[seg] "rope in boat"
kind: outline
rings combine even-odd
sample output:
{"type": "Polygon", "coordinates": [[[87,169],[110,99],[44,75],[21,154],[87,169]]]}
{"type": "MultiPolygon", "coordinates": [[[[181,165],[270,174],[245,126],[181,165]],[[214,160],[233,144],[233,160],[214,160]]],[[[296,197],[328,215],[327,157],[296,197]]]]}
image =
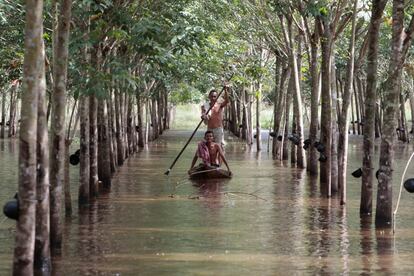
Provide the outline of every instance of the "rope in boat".
{"type": "Polygon", "coordinates": [[[2,221],[0,222],[0,226],[9,218],[5,217],[4,217],[2,221]]]}
{"type": "Polygon", "coordinates": [[[396,221],[396,216],[398,209],[401,197],[403,184],[405,175],[409,165],[411,161],[414,156],[414,152],[413,152],[410,157],[407,163],[402,176],[400,185],[400,189],[398,198],[397,202],[396,207],[393,213],[393,233],[395,233],[396,221]]]}

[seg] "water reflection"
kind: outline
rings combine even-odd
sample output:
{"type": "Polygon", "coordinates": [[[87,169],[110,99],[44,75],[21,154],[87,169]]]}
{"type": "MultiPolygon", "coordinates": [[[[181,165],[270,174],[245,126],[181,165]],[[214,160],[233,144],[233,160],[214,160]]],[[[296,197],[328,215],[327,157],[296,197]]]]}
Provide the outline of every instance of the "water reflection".
{"type": "MultiPolygon", "coordinates": [[[[271,154],[264,151],[259,154],[253,148],[237,142],[229,142],[225,149],[234,177],[227,181],[217,180],[189,181],[186,172],[196,146],[191,144],[168,178],[162,174],[182,147],[187,133],[167,132],[162,141],[153,144],[131,157],[115,174],[111,191],[102,194],[86,208],[74,213],[64,224],[64,242],[61,257],[53,257],[53,275],[260,275],[335,275],[410,274],[413,268],[409,261],[413,256],[414,202],[408,194],[403,195],[399,211],[400,218],[396,237],[386,231],[375,231],[372,217],[359,219],[360,180],[348,177],[348,200],[346,206],[341,206],[337,198],[325,198],[320,192],[318,178],[310,177],[305,171],[292,167],[289,160],[281,162],[272,159],[271,154]]],[[[0,172],[1,180],[0,184],[3,200],[13,195],[16,187],[17,142],[14,148],[5,140],[0,146],[5,151],[0,156],[0,163],[5,169],[0,172]]],[[[0,275],[10,275],[14,234],[0,224],[0,275]]],[[[395,179],[399,179],[403,167],[410,154],[410,147],[396,147],[395,179]]],[[[349,160],[353,166],[349,166],[351,173],[360,163],[361,141],[351,137],[349,160]]],[[[79,168],[71,168],[73,196],[77,191],[79,168]]]]}
{"type": "Polygon", "coordinates": [[[204,206],[210,209],[215,209],[220,208],[224,206],[223,198],[229,196],[223,191],[225,185],[227,181],[223,179],[201,179],[199,180],[192,180],[192,186],[196,188],[196,190],[193,194],[189,195],[189,198],[192,199],[202,200],[204,206]]]}
{"type": "Polygon", "coordinates": [[[389,274],[394,271],[394,246],[393,248],[394,237],[391,229],[387,229],[383,230],[375,230],[376,241],[377,263],[380,272],[387,274],[389,274]]]}
{"type": "Polygon", "coordinates": [[[359,275],[371,275],[372,271],[372,254],[373,256],[372,247],[372,231],[371,227],[372,223],[372,216],[366,216],[361,218],[360,225],[360,243],[361,251],[362,271],[359,275]]]}

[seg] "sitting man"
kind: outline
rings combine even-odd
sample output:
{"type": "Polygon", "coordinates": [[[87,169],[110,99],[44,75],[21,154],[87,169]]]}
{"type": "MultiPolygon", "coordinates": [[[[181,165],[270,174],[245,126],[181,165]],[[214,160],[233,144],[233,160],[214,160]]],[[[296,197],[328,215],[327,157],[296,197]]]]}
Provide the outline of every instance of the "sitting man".
{"type": "Polygon", "coordinates": [[[223,151],[220,145],[214,142],[214,137],[212,131],[206,131],[204,137],[205,141],[198,142],[198,147],[190,168],[188,172],[190,175],[193,170],[195,163],[199,157],[203,163],[198,166],[203,166],[207,169],[210,169],[219,167],[219,160],[222,160],[225,164],[230,174],[231,174],[227,161],[224,156],[223,151]]]}

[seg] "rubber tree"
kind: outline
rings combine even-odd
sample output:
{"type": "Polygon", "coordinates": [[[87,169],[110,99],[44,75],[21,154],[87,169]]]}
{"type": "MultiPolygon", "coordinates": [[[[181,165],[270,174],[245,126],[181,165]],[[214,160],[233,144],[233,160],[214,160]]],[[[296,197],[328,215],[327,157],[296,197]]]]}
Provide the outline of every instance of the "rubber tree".
{"type": "Polygon", "coordinates": [[[401,91],[401,78],[403,65],[409,48],[411,45],[414,28],[414,15],[411,19],[408,28],[404,31],[404,0],[393,0],[392,17],[392,22],[391,59],[388,72],[389,76],[387,80],[383,98],[384,100],[384,107],[383,130],[381,138],[378,178],[378,187],[376,209],[375,224],[377,228],[387,227],[391,227],[392,217],[392,184],[394,157],[395,130],[397,125],[396,114],[398,110],[399,98],[401,91]]]}
{"type": "Polygon", "coordinates": [[[345,0],[340,0],[334,4],[334,8],[332,8],[330,12],[326,7],[320,9],[316,18],[318,27],[318,31],[320,35],[321,53],[321,110],[324,110],[321,114],[321,128],[320,141],[324,146],[325,149],[323,154],[326,159],[321,163],[320,170],[321,191],[327,196],[331,196],[331,158],[330,153],[332,146],[332,113],[331,82],[332,56],[335,44],[335,40],[345,27],[350,17],[349,15],[342,17],[347,1],[345,0]]]}
{"type": "MultiPolygon", "coordinates": [[[[37,144],[36,148],[37,152],[37,183],[36,192],[37,196],[36,217],[35,242],[34,263],[34,269],[36,274],[45,275],[50,275],[51,271],[50,242],[50,203],[49,188],[50,184],[49,173],[49,148],[48,129],[47,116],[46,93],[45,64],[44,62],[40,64],[39,72],[38,103],[37,130],[37,144]]],[[[42,49],[43,55],[44,58],[44,49],[42,49]]]]}
{"type": "Polygon", "coordinates": [[[365,103],[365,109],[366,111],[363,129],[364,138],[363,141],[363,155],[361,193],[360,210],[360,215],[370,215],[372,212],[372,204],[374,172],[374,162],[373,158],[375,139],[375,121],[377,94],[377,88],[378,48],[379,32],[382,16],[387,0],[375,0],[372,4],[371,20],[368,32],[368,37],[369,43],[367,57],[367,67],[366,71],[367,75],[367,81],[365,103]]]}
{"type": "Polygon", "coordinates": [[[346,185],[347,165],[348,143],[349,120],[350,116],[349,110],[350,108],[352,92],[352,87],[354,76],[355,54],[355,40],[356,26],[357,10],[358,0],[354,0],[353,9],[352,23],[351,30],[351,36],[349,40],[348,55],[348,59],[346,68],[346,72],[344,90],[342,96],[342,101],[341,114],[339,120],[338,127],[339,131],[338,144],[338,184],[341,204],[345,204],[346,200],[346,185]]]}
{"type": "Polygon", "coordinates": [[[35,237],[35,226],[37,195],[36,189],[37,175],[36,169],[37,165],[36,148],[37,126],[38,98],[41,81],[44,77],[40,74],[44,61],[43,45],[42,41],[43,37],[43,0],[27,0],[25,10],[26,10],[25,37],[25,50],[23,70],[23,87],[21,117],[21,123],[19,139],[19,162],[18,185],[19,219],[16,225],[16,239],[14,252],[13,269],[13,275],[33,275],[33,264],[35,237]]]}
{"type": "Polygon", "coordinates": [[[297,52],[294,40],[293,23],[293,19],[291,15],[286,15],[286,27],[283,16],[279,16],[282,27],[284,38],[288,47],[288,51],[289,61],[292,72],[291,76],[293,92],[294,108],[296,130],[296,134],[299,139],[299,144],[297,147],[297,166],[300,168],[306,168],[306,155],[304,150],[302,146],[304,141],[303,130],[303,115],[302,98],[300,86],[299,74],[299,70],[297,60],[297,52]]]}
{"type": "MultiPolygon", "coordinates": [[[[308,48],[309,66],[311,77],[311,101],[310,114],[309,139],[310,143],[307,168],[308,172],[312,175],[318,175],[318,153],[315,147],[312,146],[317,140],[319,120],[319,116],[320,82],[320,73],[318,60],[319,44],[319,33],[318,28],[315,22],[313,30],[312,30],[308,22],[307,17],[303,17],[305,32],[308,42],[308,48]]],[[[303,8],[301,8],[301,12],[303,15],[303,8]]]]}
{"type": "Polygon", "coordinates": [[[55,24],[53,39],[53,51],[53,83],[51,121],[51,136],[50,159],[51,168],[50,181],[51,186],[50,193],[50,197],[51,205],[50,210],[51,232],[50,237],[52,253],[59,253],[62,245],[62,220],[61,216],[63,192],[65,177],[66,146],[65,137],[66,97],[68,53],[70,24],[71,16],[72,0],[61,0],[57,1],[56,14],[57,21],[55,24]]]}

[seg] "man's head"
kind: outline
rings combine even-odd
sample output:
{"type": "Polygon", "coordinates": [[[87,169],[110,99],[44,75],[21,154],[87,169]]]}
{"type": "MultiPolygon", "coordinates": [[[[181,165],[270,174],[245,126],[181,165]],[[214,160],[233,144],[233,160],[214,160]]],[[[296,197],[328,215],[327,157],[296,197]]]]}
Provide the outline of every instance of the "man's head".
{"type": "Polygon", "coordinates": [[[209,94],[208,96],[210,101],[212,102],[217,100],[218,93],[217,92],[215,89],[212,89],[209,93],[209,94]]]}
{"type": "Polygon", "coordinates": [[[208,142],[213,142],[214,140],[214,136],[212,131],[206,131],[204,135],[205,140],[208,142]]]}

